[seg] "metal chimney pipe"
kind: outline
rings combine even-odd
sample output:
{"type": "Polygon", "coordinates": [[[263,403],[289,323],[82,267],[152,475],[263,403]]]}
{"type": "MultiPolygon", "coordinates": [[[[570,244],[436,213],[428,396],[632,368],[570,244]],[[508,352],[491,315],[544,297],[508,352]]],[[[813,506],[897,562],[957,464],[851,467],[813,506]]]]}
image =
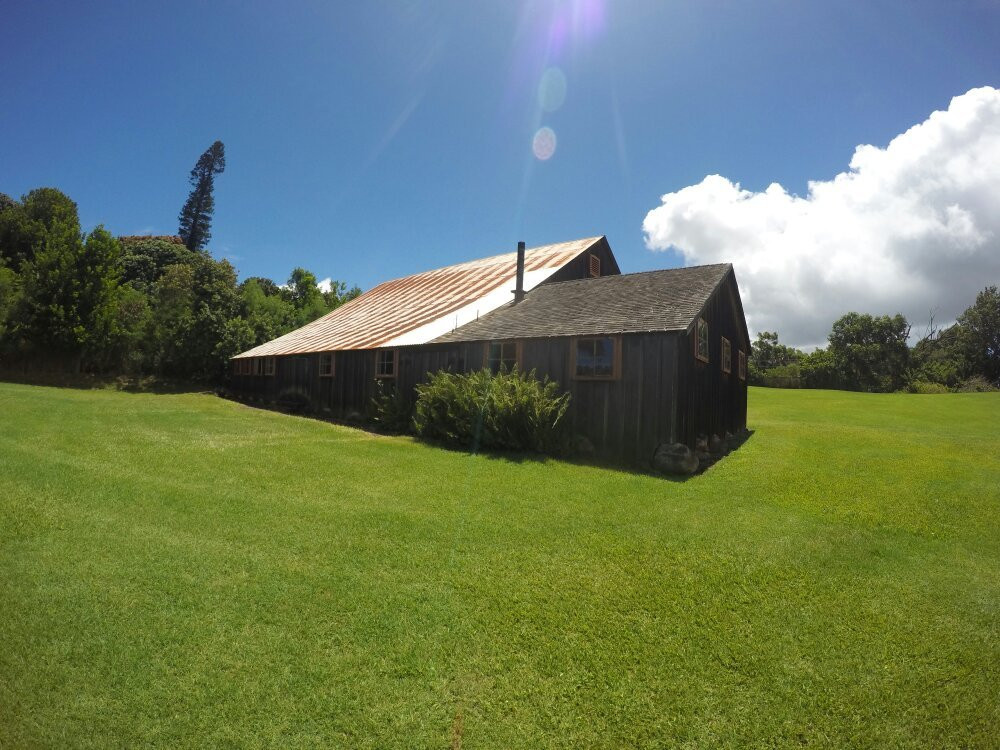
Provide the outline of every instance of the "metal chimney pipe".
{"type": "Polygon", "coordinates": [[[514,292],[514,303],[520,302],[524,298],[525,294],[523,283],[524,276],[525,254],[525,242],[519,240],[517,250],[516,285],[514,292]]]}

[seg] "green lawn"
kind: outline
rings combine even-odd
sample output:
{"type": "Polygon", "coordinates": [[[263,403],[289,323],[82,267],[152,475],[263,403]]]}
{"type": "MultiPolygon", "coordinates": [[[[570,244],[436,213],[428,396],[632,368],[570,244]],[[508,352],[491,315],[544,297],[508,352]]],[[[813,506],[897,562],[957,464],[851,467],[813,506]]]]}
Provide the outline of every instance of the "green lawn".
{"type": "Polygon", "coordinates": [[[562,463],[472,456],[247,407],[206,395],[147,395],[0,384],[0,747],[10,747],[672,747],[999,747],[1000,719],[1000,393],[926,396],[751,390],[751,440],[703,475],[681,482],[562,463]]]}

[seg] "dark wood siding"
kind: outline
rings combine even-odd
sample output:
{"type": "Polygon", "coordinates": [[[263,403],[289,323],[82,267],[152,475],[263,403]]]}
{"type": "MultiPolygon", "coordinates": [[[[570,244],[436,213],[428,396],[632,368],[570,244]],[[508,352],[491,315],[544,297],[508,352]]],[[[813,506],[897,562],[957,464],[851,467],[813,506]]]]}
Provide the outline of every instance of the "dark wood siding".
{"type": "Polygon", "coordinates": [[[730,274],[706,304],[700,316],[707,320],[709,336],[709,363],[695,359],[696,327],[681,338],[678,366],[680,388],[678,432],[681,441],[693,447],[698,436],[709,437],[714,434],[723,437],[726,432],[736,433],[746,427],[747,399],[747,383],[739,377],[739,350],[749,355],[749,345],[735,287],[735,279],[730,274]],[[729,374],[722,371],[722,336],[730,340],[732,349],[732,368],[729,374]]]}
{"type": "Polygon", "coordinates": [[[607,241],[605,238],[590,249],[568,263],[547,279],[544,283],[553,283],[590,277],[590,255],[596,255],[601,261],[601,276],[620,275],[620,269],[607,241]]]}

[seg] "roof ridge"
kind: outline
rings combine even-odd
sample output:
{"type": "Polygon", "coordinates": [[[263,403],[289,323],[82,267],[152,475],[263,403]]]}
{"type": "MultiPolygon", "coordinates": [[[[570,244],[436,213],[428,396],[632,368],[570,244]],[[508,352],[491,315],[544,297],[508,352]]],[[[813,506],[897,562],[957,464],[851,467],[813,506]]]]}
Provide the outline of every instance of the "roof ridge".
{"type": "Polygon", "coordinates": [[[720,263],[704,264],[694,266],[686,266],[663,269],[655,269],[628,273],[610,274],[597,277],[590,277],[565,280],[540,284],[533,289],[526,293],[527,295],[536,290],[545,287],[553,287],[568,284],[597,282],[603,279],[611,279],[661,273],[682,271],[718,267],[731,267],[734,265],[730,262],[724,262],[720,263]]]}

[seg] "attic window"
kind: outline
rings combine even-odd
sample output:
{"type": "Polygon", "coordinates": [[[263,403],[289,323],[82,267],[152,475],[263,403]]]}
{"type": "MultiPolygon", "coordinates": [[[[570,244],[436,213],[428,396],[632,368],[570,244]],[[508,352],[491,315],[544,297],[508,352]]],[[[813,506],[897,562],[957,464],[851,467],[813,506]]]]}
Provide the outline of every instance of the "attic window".
{"type": "Polygon", "coordinates": [[[396,376],[396,350],[388,349],[386,350],[380,350],[376,352],[376,366],[375,375],[379,378],[391,378],[396,376]]]}
{"type": "Polygon", "coordinates": [[[503,371],[512,371],[519,363],[519,346],[517,341],[494,341],[489,343],[487,350],[486,365],[491,372],[496,373],[503,371]]]}
{"type": "Polygon", "coordinates": [[[267,376],[273,376],[275,373],[275,357],[267,357],[265,360],[265,369],[264,374],[267,376]]]}
{"type": "Polygon", "coordinates": [[[332,352],[325,353],[320,353],[318,364],[320,377],[332,377],[334,374],[334,356],[332,352]]]}
{"type": "Polygon", "coordinates": [[[709,362],[709,342],[708,323],[702,318],[698,318],[696,327],[695,350],[695,358],[704,362],[709,362]]]}
{"type": "Polygon", "coordinates": [[[731,373],[731,341],[725,337],[721,337],[722,347],[721,368],[723,373],[731,373]]]}
{"type": "Polygon", "coordinates": [[[738,353],[738,375],[741,380],[746,380],[746,355],[744,351],[740,350],[738,353]]]}
{"type": "Polygon", "coordinates": [[[616,337],[595,337],[593,338],[579,338],[574,341],[572,349],[573,361],[571,371],[576,379],[615,379],[619,376],[620,340],[616,337]]]}
{"type": "Polygon", "coordinates": [[[590,277],[601,277],[601,262],[600,257],[594,254],[589,254],[589,273],[590,277]]]}

